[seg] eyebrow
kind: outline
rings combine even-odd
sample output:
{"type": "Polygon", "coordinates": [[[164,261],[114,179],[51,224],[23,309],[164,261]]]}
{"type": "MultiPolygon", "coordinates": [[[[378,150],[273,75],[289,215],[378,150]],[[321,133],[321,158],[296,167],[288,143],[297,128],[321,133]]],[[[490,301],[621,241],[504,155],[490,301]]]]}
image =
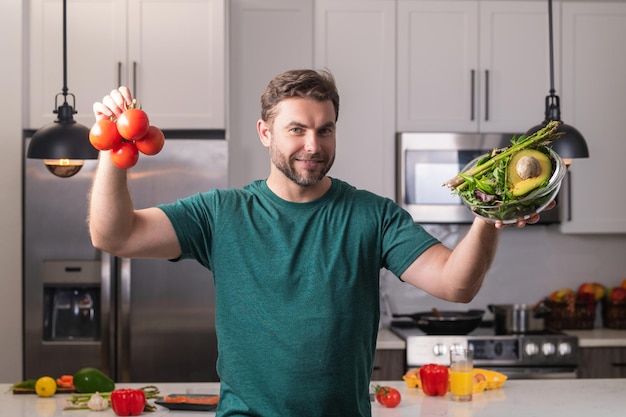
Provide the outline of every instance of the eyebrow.
{"type": "MultiPolygon", "coordinates": [[[[286,125],[286,128],[291,128],[295,127],[304,128],[310,128],[310,127],[304,124],[299,122],[293,121],[286,125]]],[[[318,128],[318,130],[320,129],[333,128],[336,126],[335,122],[331,121],[329,121],[318,128]]]]}

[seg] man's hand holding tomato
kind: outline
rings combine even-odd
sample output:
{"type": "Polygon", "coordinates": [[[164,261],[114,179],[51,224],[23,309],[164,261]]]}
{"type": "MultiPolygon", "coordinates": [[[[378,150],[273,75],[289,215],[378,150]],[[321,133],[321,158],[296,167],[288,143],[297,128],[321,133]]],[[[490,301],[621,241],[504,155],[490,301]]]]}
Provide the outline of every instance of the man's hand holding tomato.
{"type": "Polygon", "coordinates": [[[165,139],[163,133],[159,128],[150,125],[147,113],[140,108],[127,87],[122,86],[103,98],[102,102],[98,102],[93,105],[93,109],[96,120],[90,131],[90,141],[95,148],[101,151],[110,151],[111,161],[118,167],[124,169],[130,168],[138,162],[139,152],[149,155],[155,155],[160,152],[164,145],[165,139]]]}
{"type": "Polygon", "coordinates": [[[96,102],[93,106],[93,111],[96,118],[96,121],[107,118],[113,118],[117,119],[127,108],[131,106],[133,99],[132,95],[127,87],[122,86],[117,89],[112,90],[109,95],[105,96],[101,102],[96,102]]]}

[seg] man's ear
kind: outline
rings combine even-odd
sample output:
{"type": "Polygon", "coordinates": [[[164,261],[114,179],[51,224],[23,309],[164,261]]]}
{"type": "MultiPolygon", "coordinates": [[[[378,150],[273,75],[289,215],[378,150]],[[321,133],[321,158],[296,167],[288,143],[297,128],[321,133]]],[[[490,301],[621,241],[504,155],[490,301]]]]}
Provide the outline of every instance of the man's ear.
{"type": "Polygon", "coordinates": [[[261,119],[259,119],[257,123],[257,131],[260,139],[264,147],[269,148],[271,140],[271,132],[268,123],[261,119]]]}

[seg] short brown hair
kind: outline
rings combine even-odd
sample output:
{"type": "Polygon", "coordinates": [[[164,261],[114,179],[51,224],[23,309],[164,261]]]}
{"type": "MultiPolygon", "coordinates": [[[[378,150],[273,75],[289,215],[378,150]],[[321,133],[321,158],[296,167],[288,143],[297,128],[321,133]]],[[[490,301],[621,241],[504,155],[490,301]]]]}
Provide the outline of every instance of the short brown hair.
{"type": "Polygon", "coordinates": [[[301,70],[290,70],[276,76],[269,82],[261,97],[261,118],[271,125],[275,116],[275,109],[279,102],[285,99],[297,97],[302,98],[309,98],[319,101],[323,101],[330,100],[333,104],[335,111],[335,122],[338,118],[339,108],[339,95],[334,78],[329,70],[314,70],[305,69],[301,70]]]}

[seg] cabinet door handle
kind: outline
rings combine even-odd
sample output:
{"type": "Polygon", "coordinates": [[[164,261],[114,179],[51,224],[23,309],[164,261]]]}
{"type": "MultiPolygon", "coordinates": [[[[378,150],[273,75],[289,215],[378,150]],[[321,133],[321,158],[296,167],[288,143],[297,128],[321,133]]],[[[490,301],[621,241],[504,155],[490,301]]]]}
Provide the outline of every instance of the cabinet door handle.
{"type": "Polygon", "coordinates": [[[489,121],[489,70],[485,70],[485,121],[489,121]]]}
{"type": "Polygon", "coordinates": [[[117,85],[115,86],[116,88],[122,85],[122,62],[120,61],[118,61],[117,70],[117,85]]]}
{"type": "Polygon", "coordinates": [[[475,72],[476,72],[473,68],[471,71],[471,100],[470,104],[471,114],[470,120],[473,121],[475,120],[475,72]]]}
{"type": "Polygon", "coordinates": [[[133,89],[132,93],[134,97],[137,97],[137,62],[135,61],[133,61],[133,89]]]}

